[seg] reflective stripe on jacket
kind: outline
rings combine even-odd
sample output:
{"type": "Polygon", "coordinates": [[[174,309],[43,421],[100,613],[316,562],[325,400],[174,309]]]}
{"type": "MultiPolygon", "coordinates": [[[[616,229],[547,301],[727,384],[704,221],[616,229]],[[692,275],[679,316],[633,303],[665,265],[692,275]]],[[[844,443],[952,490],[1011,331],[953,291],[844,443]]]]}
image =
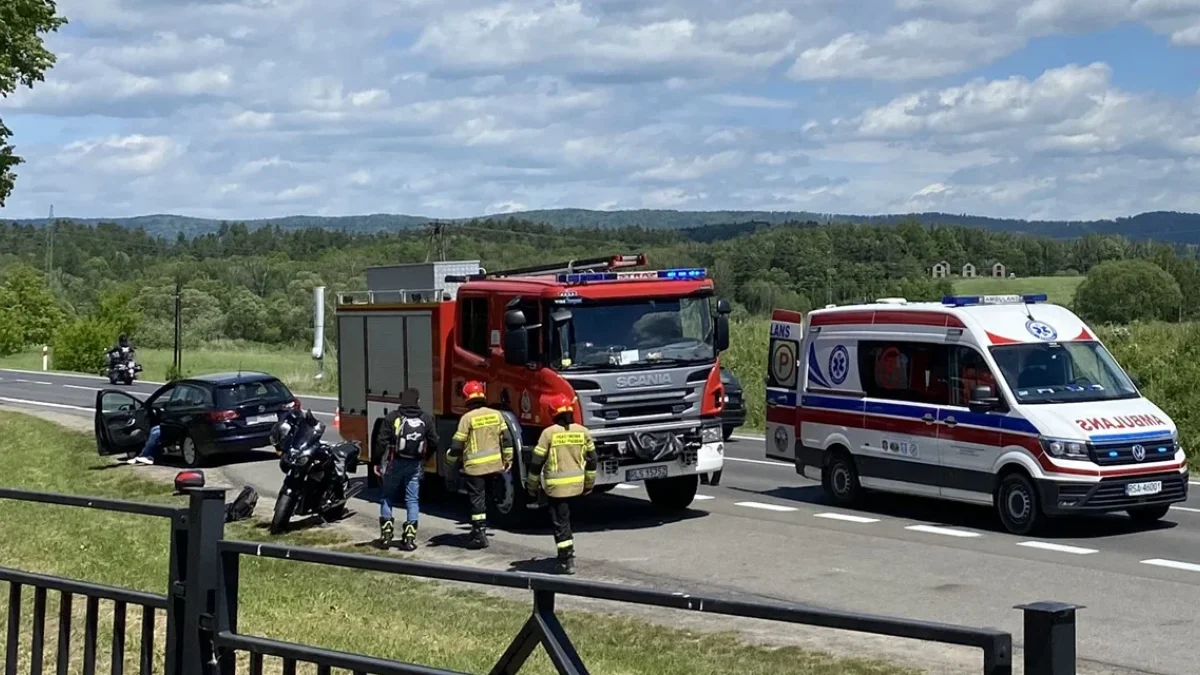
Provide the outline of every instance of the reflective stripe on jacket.
{"type": "Polygon", "coordinates": [[[595,483],[597,460],[594,442],[587,428],[573,423],[566,427],[555,425],[547,428],[543,431],[535,448],[529,474],[531,484],[541,483],[547,495],[553,498],[566,498],[578,496],[590,491],[595,483]]]}
{"type": "Polygon", "coordinates": [[[505,460],[511,461],[513,451],[507,426],[500,412],[487,407],[478,407],[467,412],[461,419],[453,439],[455,448],[461,445],[463,458],[462,471],[470,476],[479,476],[503,472],[505,460]]]}

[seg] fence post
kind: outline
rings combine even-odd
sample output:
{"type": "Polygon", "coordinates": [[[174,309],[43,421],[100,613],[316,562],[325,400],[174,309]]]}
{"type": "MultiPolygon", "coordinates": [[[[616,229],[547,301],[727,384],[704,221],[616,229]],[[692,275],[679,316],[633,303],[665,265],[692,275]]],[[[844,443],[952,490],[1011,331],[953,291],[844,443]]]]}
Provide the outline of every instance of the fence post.
{"type": "Polygon", "coordinates": [[[1084,606],[1065,603],[1042,601],[1014,607],[1024,612],[1024,654],[1025,675],[1076,675],[1076,611],[1084,606]]]}
{"type": "Polygon", "coordinates": [[[218,544],[224,536],[226,488],[205,487],[188,490],[187,530],[183,566],[183,621],[177,633],[181,658],[176,672],[168,671],[166,675],[203,675],[209,672],[215,662],[213,646],[213,627],[219,575],[218,544]]]}

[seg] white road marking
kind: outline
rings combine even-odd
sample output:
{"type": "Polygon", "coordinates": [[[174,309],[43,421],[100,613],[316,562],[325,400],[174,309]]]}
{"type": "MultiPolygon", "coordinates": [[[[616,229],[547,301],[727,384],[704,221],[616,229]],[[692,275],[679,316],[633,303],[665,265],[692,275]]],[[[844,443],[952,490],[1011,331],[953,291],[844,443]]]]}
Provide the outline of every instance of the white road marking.
{"type": "MultiPolygon", "coordinates": [[[[8,368],[0,369],[11,373],[20,373],[32,375],[39,375],[49,377],[64,377],[99,380],[105,380],[105,377],[83,373],[78,373],[62,371],[38,371],[8,368]]],[[[298,397],[316,400],[329,401],[338,401],[338,397],[325,396],[310,394],[297,393],[298,397]]],[[[160,386],[166,384],[165,382],[144,380],[138,379],[135,384],[155,385],[160,386]]]]}
{"type": "Polygon", "coordinates": [[[1200,572],[1200,564],[1161,559],[1149,559],[1140,561],[1143,564],[1195,572],[1200,572]]]}
{"type": "Polygon", "coordinates": [[[1083,555],[1097,553],[1098,549],[1092,549],[1046,542],[1036,541],[1026,541],[1017,543],[1018,546],[1072,554],[1083,555]]]}
{"type": "Polygon", "coordinates": [[[21,405],[29,405],[82,411],[90,413],[95,412],[92,408],[70,405],[53,403],[38,401],[0,397],[0,402],[4,402],[21,405]]]}
{"type": "Polygon", "coordinates": [[[84,390],[95,391],[99,391],[99,388],[95,387],[82,386],[78,385],[64,384],[63,387],[68,388],[84,390]]]}
{"type": "Polygon", "coordinates": [[[1189,481],[1189,484],[1192,485],[1200,485],[1200,481],[1189,481]]]}
{"type": "Polygon", "coordinates": [[[854,515],[828,512],[830,513],[822,513],[814,514],[814,517],[864,524],[871,523],[880,522],[880,519],[854,515]]]}
{"type": "Polygon", "coordinates": [[[53,384],[50,382],[42,381],[38,381],[16,378],[15,381],[22,383],[33,384],[49,386],[53,384]]]}
{"type": "Polygon", "coordinates": [[[927,525],[915,525],[906,527],[905,529],[918,532],[964,538],[970,538],[982,536],[979,533],[956,529],[927,525]]]}
{"type": "Polygon", "coordinates": [[[1171,506],[1170,509],[1175,510],[1192,513],[1200,513],[1200,509],[1196,508],[1177,506],[1171,506]]]}
{"type": "Polygon", "coordinates": [[[724,459],[727,461],[748,463],[772,466],[784,468],[794,469],[794,465],[782,462],[750,459],[740,458],[726,456],[724,459]]]}
{"type": "Polygon", "coordinates": [[[793,512],[799,509],[792,507],[772,504],[755,502],[738,502],[734,505],[750,508],[780,512],[793,512]]]}
{"type": "Polygon", "coordinates": [[[716,498],[709,495],[701,495],[697,494],[699,495],[695,495],[694,500],[699,501],[703,501],[712,500],[716,498]]]}
{"type": "Polygon", "coordinates": [[[624,483],[620,483],[615,486],[616,489],[623,490],[634,490],[641,489],[640,485],[624,483]]]}

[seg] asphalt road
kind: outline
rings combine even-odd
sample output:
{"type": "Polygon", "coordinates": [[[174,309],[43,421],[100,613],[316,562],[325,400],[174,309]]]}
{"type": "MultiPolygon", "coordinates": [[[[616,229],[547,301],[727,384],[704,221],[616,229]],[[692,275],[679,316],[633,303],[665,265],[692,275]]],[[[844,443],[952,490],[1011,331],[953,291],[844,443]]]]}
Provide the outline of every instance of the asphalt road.
{"type": "MultiPolygon", "coordinates": [[[[790,465],[762,460],[762,440],[739,439],[727,445],[727,465],[720,487],[703,486],[691,512],[667,519],[649,505],[640,486],[629,485],[582,504],[575,515],[581,574],[653,585],[749,595],[868,612],[1000,628],[1011,631],[1020,645],[1021,615],[1012,606],[1044,599],[1085,605],[1080,614],[1079,656],[1093,664],[1082,672],[1121,672],[1099,664],[1137,672],[1188,675],[1197,672],[1191,649],[1200,608],[1200,494],[1176,508],[1157,528],[1136,527],[1124,516],[1062,521],[1036,539],[1008,535],[986,509],[919,499],[877,497],[855,510],[830,507],[816,484],[796,474],[790,465]]],[[[0,403],[91,416],[96,393],[108,383],[95,377],[0,370],[0,403]]],[[[423,506],[422,539],[432,537],[435,545],[453,545],[463,530],[461,504],[449,501],[423,506]]],[[[520,532],[495,531],[493,552],[527,559],[551,555],[553,546],[546,528],[520,532]]],[[[274,458],[225,466],[226,475],[272,496],[280,481],[274,458]]],[[[302,395],[305,406],[331,419],[334,399],[302,395]]],[[[140,395],[153,391],[156,386],[140,382],[129,388],[140,395]]],[[[372,504],[359,504],[364,521],[377,512],[372,504]]]]}

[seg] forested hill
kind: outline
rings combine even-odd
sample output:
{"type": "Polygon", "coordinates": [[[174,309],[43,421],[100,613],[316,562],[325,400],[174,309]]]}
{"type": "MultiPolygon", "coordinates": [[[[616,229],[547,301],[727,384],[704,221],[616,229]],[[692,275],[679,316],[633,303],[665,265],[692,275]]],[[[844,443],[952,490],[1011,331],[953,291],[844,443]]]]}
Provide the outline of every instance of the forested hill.
{"type": "MultiPolygon", "coordinates": [[[[1073,238],[1093,233],[1120,235],[1133,240],[1153,239],[1166,242],[1200,244],[1200,213],[1152,212],[1118,219],[1087,221],[1035,221],[993,218],[963,214],[930,213],[881,215],[825,214],[803,212],[638,210],[604,211],[581,209],[554,209],[491,215],[474,219],[500,221],[513,218],[559,227],[579,227],[613,229],[634,226],[656,229],[684,230],[687,238],[700,241],[725,240],[770,225],[786,223],[855,223],[880,225],[895,224],[914,218],[922,223],[977,227],[999,232],[1025,233],[1054,238],[1073,238]]],[[[251,230],[266,226],[276,226],[285,230],[321,228],[359,233],[370,233],[422,227],[432,220],[423,216],[372,214],[340,217],[300,216],[243,221],[251,230]]],[[[219,231],[222,221],[165,214],[115,219],[75,217],[62,217],[84,225],[112,221],[124,227],[141,228],[155,236],[174,238],[179,232],[188,238],[219,231]]],[[[14,221],[23,224],[43,225],[46,219],[28,219],[14,221]]]]}

